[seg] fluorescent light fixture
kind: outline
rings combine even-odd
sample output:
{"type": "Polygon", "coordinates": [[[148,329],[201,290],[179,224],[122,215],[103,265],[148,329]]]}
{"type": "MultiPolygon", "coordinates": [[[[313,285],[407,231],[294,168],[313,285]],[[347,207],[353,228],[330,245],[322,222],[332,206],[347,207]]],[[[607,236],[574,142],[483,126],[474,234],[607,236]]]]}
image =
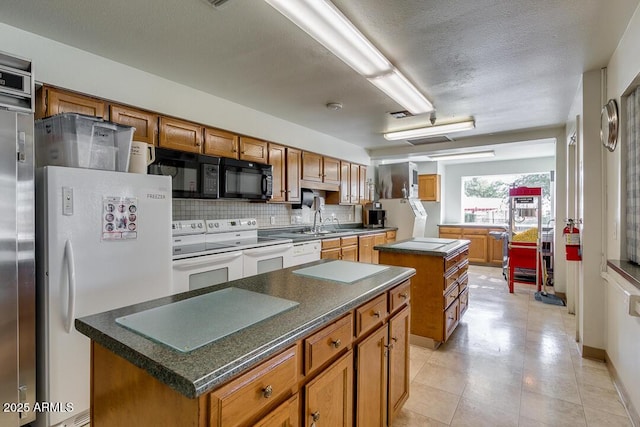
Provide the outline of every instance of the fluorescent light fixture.
{"type": "Polygon", "coordinates": [[[492,151],[469,152],[463,153],[457,153],[437,155],[427,155],[430,159],[435,161],[440,160],[457,160],[462,159],[483,158],[494,157],[496,152],[492,151]]]}
{"type": "Polygon", "coordinates": [[[435,110],[430,101],[422,94],[395,68],[391,73],[373,78],[369,78],[369,81],[376,86],[399,104],[415,115],[429,112],[435,110]]]}
{"type": "Polygon", "coordinates": [[[393,140],[412,139],[437,135],[441,135],[461,131],[475,129],[475,120],[469,120],[467,121],[429,126],[413,129],[389,132],[383,134],[384,138],[388,140],[393,140]]]}
{"type": "Polygon", "coordinates": [[[414,115],[430,112],[434,110],[433,106],[425,96],[396,69],[393,65],[329,0],[264,0],[361,75],[367,78],[382,91],[414,115]]]}
{"type": "Polygon", "coordinates": [[[328,0],[265,0],[269,4],[333,53],[357,72],[365,77],[369,77],[390,72],[394,67],[371,42],[328,0]]]}

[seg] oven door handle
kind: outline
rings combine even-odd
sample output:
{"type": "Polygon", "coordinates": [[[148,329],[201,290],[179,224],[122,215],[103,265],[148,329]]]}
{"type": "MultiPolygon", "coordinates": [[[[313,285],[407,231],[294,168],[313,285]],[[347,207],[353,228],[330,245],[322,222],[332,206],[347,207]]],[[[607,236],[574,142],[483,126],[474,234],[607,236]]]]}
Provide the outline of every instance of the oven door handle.
{"type": "Polygon", "coordinates": [[[243,255],[241,251],[230,252],[226,257],[224,254],[213,255],[216,257],[212,260],[212,256],[206,256],[200,257],[196,260],[192,261],[174,261],[173,268],[177,270],[189,270],[195,267],[214,266],[231,261],[243,255]],[[205,259],[199,259],[201,258],[207,258],[205,259]]]}
{"type": "Polygon", "coordinates": [[[293,249],[293,243],[289,244],[281,244],[253,249],[244,250],[243,253],[250,256],[258,256],[268,254],[274,254],[288,251],[293,249]]]}

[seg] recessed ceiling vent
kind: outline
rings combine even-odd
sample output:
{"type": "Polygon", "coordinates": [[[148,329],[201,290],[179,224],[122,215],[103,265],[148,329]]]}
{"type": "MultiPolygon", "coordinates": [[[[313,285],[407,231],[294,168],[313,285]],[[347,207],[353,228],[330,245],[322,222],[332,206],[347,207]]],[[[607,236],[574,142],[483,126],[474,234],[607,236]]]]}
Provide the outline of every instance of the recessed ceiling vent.
{"type": "Polygon", "coordinates": [[[411,117],[414,115],[410,112],[405,110],[403,111],[393,112],[389,113],[391,116],[397,119],[405,118],[407,117],[411,117]]]}
{"type": "Polygon", "coordinates": [[[414,146],[421,145],[436,143],[450,142],[453,141],[452,139],[447,136],[443,135],[439,135],[441,136],[437,136],[421,138],[409,140],[407,142],[414,146]]]}
{"type": "Polygon", "coordinates": [[[230,0],[203,0],[215,8],[219,8],[221,7],[230,0]]]}

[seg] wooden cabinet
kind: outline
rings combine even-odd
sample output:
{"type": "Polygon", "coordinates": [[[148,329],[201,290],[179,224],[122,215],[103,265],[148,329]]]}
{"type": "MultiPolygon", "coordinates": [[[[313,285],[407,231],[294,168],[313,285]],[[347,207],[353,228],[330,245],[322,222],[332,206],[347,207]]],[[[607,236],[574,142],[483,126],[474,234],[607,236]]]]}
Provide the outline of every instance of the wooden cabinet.
{"type": "Polygon", "coordinates": [[[470,241],[469,256],[469,262],[476,264],[502,266],[502,254],[503,250],[502,245],[502,240],[497,240],[489,235],[489,231],[497,231],[502,232],[505,230],[500,228],[474,227],[439,226],[439,237],[451,239],[465,239],[470,241]]]}
{"type": "Polygon", "coordinates": [[[301,202],[301,189],[300,184],[302,164],[301,161],[302,151],[288,146],[286,149],[286,201],[291,202],[301,202]]]}
{"type": "MultiPolygon", "coordinates": [[[[330,186],[339,186],[340,182],[340,160],[320,155],[320,154],[304,151],[302,154],[302,179],[307,181],[326,184],[330,186]]],[[[335,191],[336,187],[330,187],[330,189],[335,191]]]]}
{"type": "Polygon", "coordinates": [[[388,405],[388,423],[390,427],[394,421],[402,407],[409,397],[410,380],[409,349],[410,323],[410,310],[408,306],[389,320],[389,342],[390,346],[389,357],[388,405]]]}
{"type": "Polygon", "coordinates": [[[358,236],[353,236],[341,237],[337,238],[323,239],[321,243],[321,259],[340,259],[350,261],[358,261],[358,236]]]}
{"type": "Polygon", "coordinates": [[[386,233],[376,233],[374,234],[370,234],[358,237],[358,261],[360,262],[378,264],[378,251],[373,249],[376,245],[380,245],[386,243],[386,233]]]}
{"type": "Polygon", "coordinates": [[[418,175],[418,195],[420,200],[425,201],[431,201],[440,202],[440,175],[436,174],[426,174],[424,175],[418,175]]]}
{"type": "Polygon", "coordinates": [[[285,202],[287,194],[286,182],[286,147],[279,145],[270,143],[268,146],[268,163],[273,167],[272,176],[272,195],[271,202],[285,202]]]}
{"type": "Polygon", "coordinates": [[[351,427],[353,422],[353,352],[351,350],[307,384],[304,388],[303,427],[351,427]]]}
{"type": "Polygon", "coordinates": [[[239,153],[238,147],[239,143],[239,137],[235,134],[221,130],[207,127],[204,131],[204,148],[203,153],[209,155],[231,158],[239,158],[239,153]]]}
{"type": "Polygon", "coordinates": [[[299,399],[297,394],[282,404],[255,424],[252,427],[299,427],[299,399]]]}
{"type": "Polygon", "coordinates": [[[386,243],[393,242],[396,240],[396,236],[397,234],[396,230],[388,230],[390,231],[386,231],[386,243]]]}
{"type": "Polygon", "coordinates": [[[384,251],[380,252],[380,263],[415,268],[416,274],[411,283],[410,297],[413,301],[410,325],[410,330],[417,344],[432,347],[436,347],[447,340],[457,325],[460,317],[459,302],[460,284],[467,281],[469,246],[466,245],[445,257],[419,254],[384,251]]]}
{"type": "Polygon", "coordinates": [[[265,141],[249,137],[241,136],[239,139],[240,152],[239,150],[239,159],[247,161],[265,164],[268,162],[268,143],[265,141]]]}
{"type": "Polygon", "coordinates": [[[360,204],[364,204],[370,202],[369,198],[369,194],[367,180],[367,167],[363,165],[359,165],[358,168],[359,169],[358,174],[358,198],[360,204]]]}
{"type": "Polygon", "coordinates": [[[133,141],[139,141],[156,146],[158,145],[158,126],[159,116],[153,113],[124,106],[112,104],[109,107],[110,121],[124,125],[136,127],[133,137],[133,141]]]}
{"type": "Polygon", "coordinates": [[[357,378],[356,388],[357,392],[356,399],[356,427],[382,427],[387,425],[387,400],[388,350],[389,342],[388,329],[386,323],[358,344],[356,348],[357,356],[356,368],[357,378]]]}
{"type": "Polygon", "coordinates": [[[359,203],[359,165],[344,161],[340,161],[340,175],[339,192],[328,192],[326,198],[327,204],[339,204],[346,205],[359,203]]]}
{"type": "Polygon", "coordinates": [[[410,320],[409,294],[410,282],[406,281],[388,292],[385,299],[378,297],[355,310],[365,315],[376,311],[381,312],[383,304],[388,304],[391,319],[387,317],[387,313],[381,313],[380,319],[359,331],[356,325],[356,334],[362,338],[355,346],[356,356],[356,427],[378,427],[391,426],[396,416],[408,398],[410,373],[409,358],[409,336],[410,320]],[[404,299],[398,299],[400,294],[405,295],[404,299]]]}
{"type": "Polygon", "coordinates": [[[135,418],[141,426],[172,425],[188,425],[202,427],[324,427],[351,427],[354,422],[361,427],[391,426],[396,415],[409,396],[409,331],[411,282],[407,280],[380,294],[311,334],[297,341],[288,348],[241,373],[216,389],[193,399],[188,398],[104,347],[92,341],[91,377],[91,426],[128,425],[135,418]]]}
{"type": "Polygon", "coordinates": [[[165,148],[198,153],[202,152],[202,143],[204,128],[201,126],[187,121],[166,117],[160,117],[159,134],[159,146],[165,148]]]}
{"type": "Polygon", "coordinates": [[[63,90],[46,86],[42,86],[37,93],[36,112],[35,117],[38,118],[48,117],[56,114],[65,113],[76,113],[90,116],[106,118],[106,102],[103,100],[68,91],[63,90]]]}

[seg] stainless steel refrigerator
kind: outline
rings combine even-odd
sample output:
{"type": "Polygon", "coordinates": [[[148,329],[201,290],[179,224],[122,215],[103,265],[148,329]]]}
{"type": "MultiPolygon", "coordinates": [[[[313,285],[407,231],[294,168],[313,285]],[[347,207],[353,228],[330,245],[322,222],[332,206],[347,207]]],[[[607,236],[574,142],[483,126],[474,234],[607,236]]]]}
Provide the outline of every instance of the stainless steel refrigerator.
{"type": "Polygon", "coordinates": [[[35,340],[36,334],[35,311],[34,220],[34,171],[33,130],[34,125],[33,108],[34,85],[31,70],[31,62],[0,52],[0,206],[2,210],[0,217],[0,401],[3,405],[0,411],[0,427],[10,427],[22,425],[35,420],[35,340]]]}

